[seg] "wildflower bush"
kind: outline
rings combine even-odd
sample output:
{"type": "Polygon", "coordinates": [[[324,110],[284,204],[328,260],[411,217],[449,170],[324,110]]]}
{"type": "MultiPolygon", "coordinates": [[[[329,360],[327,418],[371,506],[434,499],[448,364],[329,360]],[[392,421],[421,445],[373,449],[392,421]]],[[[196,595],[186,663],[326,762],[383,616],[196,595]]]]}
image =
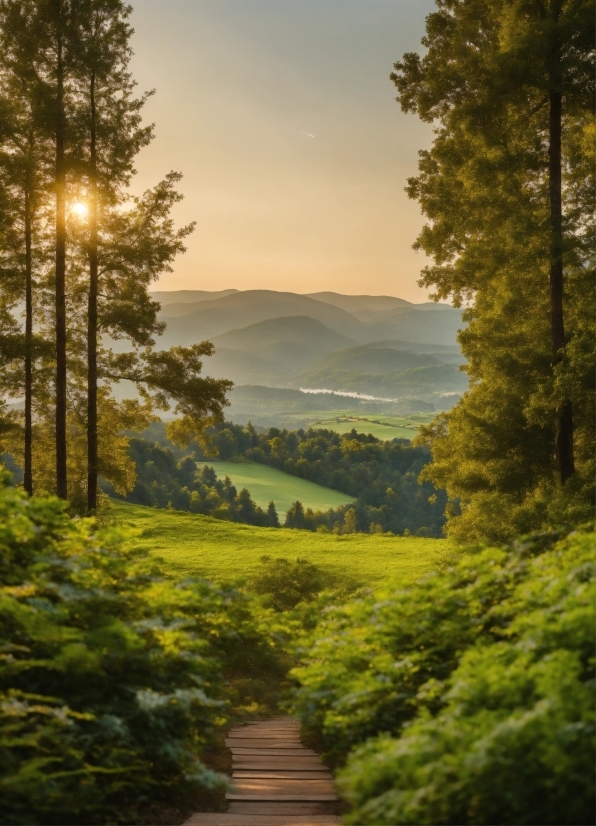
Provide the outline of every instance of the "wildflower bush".
{"type": "Polygon", "coordinates": [[[166,582],[134,551],[121,530],[96,527],[91,521],[70,519],[57,499],[28,498],[5,483],[0,484],[0,800],[0,822],[14,824],[143,823],[151,806],[221,787],[227,779],[208,768],[200,758],[214,743],[227,718],[226,681],[236,684],[276,662],[274,647],[253,614],[249,598],[232,589],[221,589],[204,582],[166,582]]]}
{"type": "Polygon", "coordinates": [[[338,764],[348,760],[339,777],[340,789],[352,807],[349,822],[360,824],[555,824],[591,823],[594,810],[594,618],[595,535],[586,529],[566,536],[540,536],[505,548],[477,550],[462,554],[450,567],[406,588],[390,589],[333,610],[301,644],[302,664],[293,674],[301,682],[294,702],[306,729],[338,764]]]}

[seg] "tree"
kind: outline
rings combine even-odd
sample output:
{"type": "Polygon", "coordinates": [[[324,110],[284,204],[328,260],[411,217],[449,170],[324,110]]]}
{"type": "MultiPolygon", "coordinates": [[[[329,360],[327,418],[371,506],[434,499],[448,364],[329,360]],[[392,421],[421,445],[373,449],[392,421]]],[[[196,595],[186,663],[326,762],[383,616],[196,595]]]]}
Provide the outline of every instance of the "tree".
{"type": "Polygon", "coordinates": [[[286,514],[285,527],[289,528],[304,529],[306,526],[306,519],[303,504],[299,501],[295,501],[286,514]]]}
{"type": "Polygon", "coordinates": [[[22,349],[17,358],[20,365],[17,396],[24,395],[23,452],[24,489],[31,494],[33,490],[32,446],[33,436],[34,371],[36,360],[48,350],[47,345],[39,334],[34,334],[33,318],[34,308],[41,309],[39,282],[48,263],[42,217],[44,202],[48,198],[51,175],[51,143],[48,138],[46,102],[39,96],[39,79],[31,69],[32,51],[38,47],[30,38],[15,40],[23,25],[23,12],[17,5],[4,3],[0,8],[0,81],[2,100],[0,111],[0,152],[5,198],[2,205],[3,229],[2,247],[3,251],[2,286],[3,300],[14,307],[24,303],[25,317],[22,349]]]}
{"type": "MultiPolygon", "coordinates": [[[[134,157],[151,140],[153,128],[141,124],[141,110],[148,95],[136,98],[129,69],[131,29],[128,22],[131,9],[119,0],[4,0],[0,5],[0,32],[4,49],[0,73],[6,97],[0,110],[0,139],[14,182],[2,189],[11,205],[4,214],[12,216],[2,234],[11,237],[15,261],[8,261],[16,289],[2,284],[4,313],[9,313],[20,298],[20,270],[25,270],[26,327],[24,345],[26,402],[25,431],[25,479],[31,492],[33,453],[40,490],[54,490],[63,498],[68,496],[75,511],[96,511],[100,472],[122,494],[134,484],[134,465],[128,455],[124,429],[145,428],[157,412],[175,406],[181,418],[168,428],[179,443],[202,437],[206,425],[221,421],[230,382],[200,377],[203,357],[214,352],[209,342],[159,353],[154,342],[165,326],[156,318],[160,307],[147,293],[151,283],[170,268],[195,225],[175,228],[170,210],[182,197],[175,188],[181,177],[172,171],[163,181],[137,198],[130,195],[134,157]],[[41,186],[43,163],[25,165],[12,145],[21,133],[33,136],[33,146],[45,149],[45,167],[50,167],[48,147],[53,151],[46,189],[56,196],[42,216],[45,247],[54,246],[55,266],[48,284],[54,292],[53,307],[47,301],[39,318],[56,351],[44,366],[55,371],[53,384],[40,374],[34,399],[31,365],[35,353],[32,318],[31,204],[41,186]],[[141,399],[116,402],[109,385],[124,380],[135,382],[141,399]],[[24,232],[15,231],[17,210],[23,212],[24,232]],[[19,93],[24,99],[26,117],[19,114],[19,93]],[[55,456],[55,469],[50,472],[49,457],[55,456]],[[86,480],[80,473],[86,463],[86,480]]],[[[18,357],[14,354],[6,377],[11,386],[18,385],[18,357]]],[[[11,352],[18,341],[12,336],[11,352]]]]}
{"type": "Polygon", "coordinates": [[[267,511],[267,522],[268,526],[273,527],[279,527],[280,525],[275,503],[271,501],[268,506],[267,511]]]}
{"type": "Polygon", "coordinates": [[[465,539],[487,537],[497,540],[541,525],[580,518],[588,512],[593,449],[592,374],[586,355],[593,345],[593,322],[585,309],[594,287],[590,272],[591,206],[594,173],[589,146],[593,130],[593,77],[594,23],[591,5],[583,0],[555,0],[532,3],[521,0],[437,0],[438,11],[426,18],[425,55],[406,53],[393,75],[402,109],[436,125],[432,149],[420,153],[419,176],[409,181],[408,194],[418,200],[429,221],[415,244],[435,261],[422,272],[421,285],[434,288],[436,298],[452,298],[457,305],[468,304],[465,316],[470,326],[459,335],[470,376],[470,390],[457,406],[424,432],[422,440],[432,445],[434,463],[422,476],[447,489],[453,502],[461,498],[462,513],[451,510],[448,532],[465,539]]]}
{"type": "Polygon", "coordinates": [[[81,22],[81,57],[78,69],[87,142],[86,172],[88,215],[88,230],[85,245],[88,259],[89,279],[87,310],[87,470],[88,510],[93,513],[97,507],[98,449],[98,340],[100,328],[100,267],[104,263],[102,254],[105,241],[100,246],[100,233],[108,230],[110,210],[120,206],[134,170],[132,164],[135,156],[152,138],[152,127],[142,127],[140,113],[147,96],[135,100],[133,93],[135,84],[128,70],[131,51],[129,43],[132,31],[128,23],[131,8],[118,0],[88,0],[81,22]]]}
{"type": "Polygon", "coordinates": [[[357,532],[357,517],[356,512],[354,508],[350,508],[345,512],[344,517],[343,532],[347,534],[353,534],[357,532]]]}

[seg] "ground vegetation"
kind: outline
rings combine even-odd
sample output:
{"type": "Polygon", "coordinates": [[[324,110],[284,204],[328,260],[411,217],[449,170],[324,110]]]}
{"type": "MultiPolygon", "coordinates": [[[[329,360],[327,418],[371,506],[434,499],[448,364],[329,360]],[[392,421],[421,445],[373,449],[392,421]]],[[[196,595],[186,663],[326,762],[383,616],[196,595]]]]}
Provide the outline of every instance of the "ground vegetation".
{"type": "Polygon", "coordinates": [[[0,487],[0,635],[2,642],[0,682],[1,823],[19,824],[152,823],[161,805],[187,812],[228,781],[206,764],[230,714],[259,712],[254,697],[261,675],[283,675],[284,667],[277,645],[248,596],[198,580],[171,581],[159,574],[157,560],[147,562],[123,530],[69,517],[59,499],[31,498],[7,485],[5,472],[0,487]]]}
{"type": "Polygon", "coordinates": [[[567,535],[545,534],[518,541],[510,547],[460,551],[433,573],[410,585],[396,584],[329,610],[298,647],[304,663],[293,672],[300,685],[293,704],[306,730],[336,764],[344,765],[339,786],[353,807],[347,821],[360,824],[498,823],[582,823],[590,821],[594,807],[593,762],[595,726],[593,700],[594,672],[594,532],[590,528],[567,535]]]}

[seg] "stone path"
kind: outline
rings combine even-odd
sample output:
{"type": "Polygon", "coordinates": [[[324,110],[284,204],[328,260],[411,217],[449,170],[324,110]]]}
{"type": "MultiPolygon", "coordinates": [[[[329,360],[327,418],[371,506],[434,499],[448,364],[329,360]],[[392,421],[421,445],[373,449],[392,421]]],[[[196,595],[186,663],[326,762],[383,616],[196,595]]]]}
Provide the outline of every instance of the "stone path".
{"type": "Polygon", "coordinates": [[[318,755],[301,745],[298,723],[286,717],[282,717],[238,727],[230,731],[225,743],[232,750],[234,790],[225,794],[229,804],[227,813],[196,813],[183,826],[336,826],[342,822],[337,815],[338,801],[331,773],[322,763],[318,755]]]}

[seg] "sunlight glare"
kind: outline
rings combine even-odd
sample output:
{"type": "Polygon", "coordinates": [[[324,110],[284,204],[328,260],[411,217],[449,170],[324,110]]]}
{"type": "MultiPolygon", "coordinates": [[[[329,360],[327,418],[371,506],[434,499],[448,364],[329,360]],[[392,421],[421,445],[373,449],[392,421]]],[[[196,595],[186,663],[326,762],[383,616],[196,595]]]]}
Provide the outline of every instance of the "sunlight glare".
{"type": "Polygon", "coordinates": [[[78,202],[72,205],[72,212],[78,217],[82,219],[87,218],[89,210],[87,204],[80,202],[78,202]]]}

